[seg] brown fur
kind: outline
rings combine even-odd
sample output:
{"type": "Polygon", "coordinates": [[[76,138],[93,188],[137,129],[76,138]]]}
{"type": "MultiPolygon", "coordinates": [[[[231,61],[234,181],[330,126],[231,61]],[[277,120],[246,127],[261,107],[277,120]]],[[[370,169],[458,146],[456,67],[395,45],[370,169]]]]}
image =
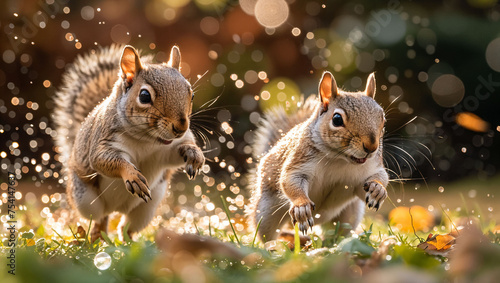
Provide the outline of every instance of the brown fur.
{"type": "Polygon", "coordinates": [[[283,219],[286,213],[290,214],[293,223],[298,222],[300,230],[304,233],[316,223],[341,220],[350,222],[354,227],[358,225],[364,213],[364,202],[370,207],[378,209],[387,195],[385,188],[389,179],[382,162],[382,140],[384,121],[384,114],[382,109],[373,99],[375,92],[375,80],[373,74],[369,76],[366,91],[354,93],[338,90],[335,80],[331,74],[326,71],[319,85],[319,99],[308,98],[304,107],[290,117],[283,111],[276,110],[267,113],[266,120],[263,124],[264,129],[259,129],[254,154],[264,154],[254,175],[253,194],[247,212],[254,227],[260,221],[259,235],[262,240],[276,239],[278,230],[286,223],[283,219]],[[273,135],[267,134],[280,129],[291,129],[276,142],[272,140],[273,135]],[[342,126],[334,126],[332,120],[334,114],[341,115],[343,122],[342,126]],[[266,154],[266,144],[275,144],[266,154]]]}
{"type": "Polygon", "coordinates": [[[184,164],[189,177],[193,178],[204,163],[204,157],[189,129],[189,116],[191,112],[193,95],[190,84],[179,72],[180,53],[177,47],[173,47],[169,63],[151,64],[149,57],[141,58],[133,47],[129,46],[124,47],[120,57],[116,46],[98,50],[97,53],[78,58],[74,65],[64,76],[64,84],[56,97],[55,121],[58,127],[59,137],[56,141],[61,150],[67,173],[67,193],[71,203],[84,217],[91,218],[96,222],[92,236],[93,241],[100,235],[101,230],[106,231],[107,215],[116,210],[126,215],[125,222],[130,222],[130,233],[136,232],[142,229],[149,223],[167,188],[173,170],[184,164]],[[149,93],[144,96],[150,100],[141,101],[141,93],[149,93]]]}

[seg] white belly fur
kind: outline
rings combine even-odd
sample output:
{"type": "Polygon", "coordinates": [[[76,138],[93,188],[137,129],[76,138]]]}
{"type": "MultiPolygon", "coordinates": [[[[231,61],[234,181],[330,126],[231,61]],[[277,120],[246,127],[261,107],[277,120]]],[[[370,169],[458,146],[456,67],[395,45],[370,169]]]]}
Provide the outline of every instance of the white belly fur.
{"type": "Polygon", "coordinates": [[[364,182],[378,171],[379,167],[376,159],[370,159],[364,165],[354,164],[345,164],[344,159],[336,162],[344,162],[344,164],[339,164],[335,162],[327,166],[316,166],[321,169],[315,172],[309,191],[309,197],[315,203],[316,207],[314,214],[319,214],[319,218],[315,220],[318,224],[332,219],[340,214],[342,210],[356,198],[356,191],[363,190],[364,182]]]}
{"type": "MultiPolygon", "coordinates": [[[[123,137],[117,144],[128,154],[123,157],[136,166],[146,178],[148,182],[151,195],[163,195],[168,185],[163,179],[164,172],[168,169],[176,169],[183,165],[183,161],[177,151],[176,146],[183,142],[187,135],[183,138],[173,141],[170,145],[158,144],[147,144],[147,146],[138,146],[136,142],[132,142],[123,137]],[[162,190],[161,191],[152,192],[155,190],[162,190]]],[[[145,201],[136,195],[132,195],[126,188],[122,178],[112,178],[100,175],[99,190],[100,197],[104,203],[104,213],[108,214],[115,211],[126,214],[139,205],[145,201]]]]}

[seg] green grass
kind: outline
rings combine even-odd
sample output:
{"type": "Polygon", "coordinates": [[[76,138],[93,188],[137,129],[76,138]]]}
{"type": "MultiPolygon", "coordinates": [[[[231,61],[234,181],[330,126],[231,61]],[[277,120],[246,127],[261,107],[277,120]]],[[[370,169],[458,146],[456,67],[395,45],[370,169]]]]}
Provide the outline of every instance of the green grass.
{"type": "MultiPolygon", "coordinates": [[[[267,250],[263,244],[255,240],[255,231],[238,231],[231,222],[226,229],[218,229],[193,222],[199,234],[219,241],[242,254],[242,258],[234,259],[210,253],[193,256],[187,252],[191,247],[180,248],[180,252],[173,254],[160,250],[154,240],[160,226],[177,229],[168,223],[160,223],[155,229],[147,228],[134,241],[127,239],[119,241],[115,231],[104,235],[105,241],[91,243],[87,237],[81,238],[77,235],[77,224],[72,223],[64,225],[62,232],[53,230],[37,209],[28,208],[18,212],[18,222],[27,224],[18,230],[16,241],[16,275],[8,274],[8,234],[2,234],[0,265],[0,282],[222,282],[372,282],[383,279],[390,282],[399,282],[407,277],[422,282],[438,282],[458,280],[472,281],[487,278],[493,278],[498,272],[496,266],[500,259],[500,235],[495,233],[495,222],[490,218],[465,213],[466,209],[447,211],[430,231],[419,231],[404,233],[389,225],[387,218],[370,213],[363,222],[363,229],[349,237],[340,234],[342,224],[326,226],[320,235],[313,234],[311,243],[303,249],[289,250],[284,243],[276,242],[272,251],[267,250]],[[477,225],[481,230],[483,237],[460,236],[455,246],[456,257],[450,254],[448,258],[430,255],[416,247],[429,233],[447,234],[455,228],[450,222],[459,222],[465,217],[478,220],[477,225]],[[111,267],[99,271],[94,262],[95,256],[102,251],[111,257],[111,267]]],[[[230,220],[233,216],[223,198],[220,207],[230,220]]],[[[81,225],[88,232],[88,223],[81,225]]],[[[466,202],[464,205],[481,206],[466,202]]],[[[54,205],[52,212],[59,209],[54,205]]]]}

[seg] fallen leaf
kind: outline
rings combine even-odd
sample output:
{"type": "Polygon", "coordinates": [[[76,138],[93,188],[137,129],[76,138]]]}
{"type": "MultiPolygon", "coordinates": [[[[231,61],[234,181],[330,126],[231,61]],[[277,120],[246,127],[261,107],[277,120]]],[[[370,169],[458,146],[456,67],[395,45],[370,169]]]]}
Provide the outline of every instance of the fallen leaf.
{"type": "Polygon", "coordinates": [[[438,234],[434,235],[429,233],[427,240],[424,242],[419,244],[417,247],[432,255],[438,255],[446,257],[450,251],[452,251],[456,240],[457,239],[449,234],[440,235],[438,234]]]}
{"type": "Polygon", "coordinates": [[[392,210],[389,214],[390,225],[397,227],[400,231],[405,232],[413,232],[413,228],[416,231],[429,231],[434,223],[434,215],[430,213],[427,209],[421,206],[415,205],[410,208],[402,206],[396,208],[392,210]]]}
{"type": "Polygon", "coordinates": [[[28,247],[31,246],[35,245],[35,240],[33,239],[27,239],[26,242],[28,247]]]}
{"type": "Polygon", "coordinates": [[[486,132],[490,129],[489,123],[483,120],[478,116],[472,113],[468,112],[461,112],[456,115],[456,123],[461,126],[469,130],[477,132],[486,132]]]}
{"type": "Polygon", "coordinates": [[[85,229],[81,226],[78,226],[75,235],[76,238],[69,243],[72,245],[80,245],[85,239],[86,233],[85,229]]]}
{"type": "MultiPolygon", "coordinates": [[[[295,247],[295,238],[294,240],[295,235],[293,232],[287,231],[283,231],[278,235],[278,240],[281,241],[285,242],[288,247],[291,251],[293,251],[295,247]]],[[[300,245],[301,248],[308,248],[311,244],[312,246],[312,242],[309,236],[299,235],[300,245]]]]}
{"type": "MultiPolygon", "coordinates": [[[[161,252],[153,264],[155,266],[154,270],[170,270],[175,274],[180,277],[182,282],[216,282],[215,278],[199,278],[199,276],[210,276],[210,274],[204,272],[204,267],[199,258],[224,258],[224,260],[240,262],[248,255],[234,245],[229,243],[222,242],[217,239],[211,237],[194,234],[178,234],[173,231],[166,229],[161,229],[157,234],[155,238],[156,243],[161,252]]],[[[254,261],[248,259],[250,264],[260,262],[257,255],[253,255],[254,261]]]]}
{"type": "Polygon", "coordinates": [[[172,255],[172,256],[181,251],[189,253],[196,257],[200,255],[219,256],[240,260],[246,255],[232,244],[222,242],[214,238],[192,234],[184,234],[180,235],[172,231],[165,229],[161,229],[156,236],[156,242],[160,250],[167,254],[172,255]]]}
{"type": "Polygon", "coordinates": [[[86,232],[85,230],[82,226],[78,226],[76,234],[77,238],[82,239],[80,238],[85,238],[86,234],[86,232]]]}

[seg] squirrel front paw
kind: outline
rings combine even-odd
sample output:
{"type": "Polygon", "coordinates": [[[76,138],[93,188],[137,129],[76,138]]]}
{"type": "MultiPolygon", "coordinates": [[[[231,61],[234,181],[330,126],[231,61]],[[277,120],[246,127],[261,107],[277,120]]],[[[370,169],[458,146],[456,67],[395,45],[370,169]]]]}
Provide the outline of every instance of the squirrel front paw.
{"type": "Polygon", "coordinates": [[[205,161],[205,158],[200,148],[194,145],[185,145],[180,147],[179,151],[181,156],[183,157],[185,162],[186,162],[185,171],[187,174],[189,179],[194,179],[196,176],[199,170],[203,165],[205,161]]]}
{"type": "Polygon", "coordinates": [[[365,201],[369,208],[372,208],[377,211],[380,208],[387,196],[387,192],[385,188],[379,181],[375,180],[374,181],[370,181],[366,183],[365,182],[364,188],[365,192],[366,190],[365,201]]]}
{"type": "Polygon", "coordinates": [[[315,208],[315,204],[307,198],[306,200],[297,200],[293,202],[291,207],[289,213],[292,219],[293,224],[299,223],[299,230],[305,235],[308,229],[313,227],[314,223],[314,220],[312,216],[312,212],[315,208]]]}
{"type": "Polygon", "coordinates": [[[148,202],[147,197],[152,200],[150,193],[149,186],[146,179],[139,170],[135,169],[134,170],[130,170],[125,173],[122,177],[127,189],[132,195],[137,194],[137,196],[143,199],[146,203],[148,202]]]}

